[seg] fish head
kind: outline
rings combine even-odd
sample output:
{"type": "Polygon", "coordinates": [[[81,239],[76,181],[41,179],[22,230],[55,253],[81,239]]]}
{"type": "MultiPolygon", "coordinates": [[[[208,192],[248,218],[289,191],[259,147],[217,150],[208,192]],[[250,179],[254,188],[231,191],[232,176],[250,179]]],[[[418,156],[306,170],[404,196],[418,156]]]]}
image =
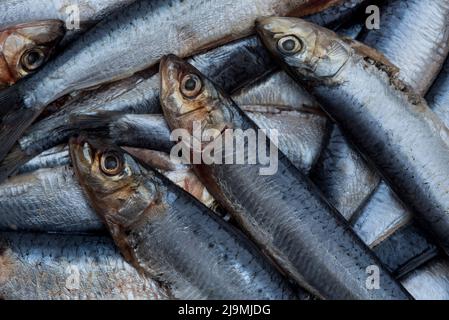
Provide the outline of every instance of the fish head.
{"type": "Polygon", "coordinates": [[[257,31],[268,50],[297,77],[301,80],[313,80],[320,81],[333,78],[336,76],[349,59],[351,52],[351,48],[345,41],[332,31],[301,19],[297,18],[268,17],[257,19],[256,26],[257,31]]]}
{"type": "Polygon", "coordinates": [[[137,221],[139,217],[156,199],[156,188],[147,181],[143,183],[148,172],[130,155],[120,148],[103,140],[91,139],[84,135],[70,139],[70,153],[74,170],[79,182],[89,199],[91,204],[110,226],[127,227],[137,221]]]}
{"type": "Polygon", "coordinates": [[[13,84],[22,78],[34,72],[46,62],[54,51],[55,47],[59,44],[65,33],[64,23],[59,20],[45,20],[31,23],[19,24],[0,31],[0,87],[5,87],[13,84]]]}
{"type": "Polygon", "coordinates": [[[228,106],[232,102],[208,79],[199,71],[191,65],[183,60],[173,55],[168,55],[162,59],[160,65],[161,87],[160,96],[161,104],[165,117],[171,129],[185,129],[192,136],[194,122],[198,123],[203,131],[210,129],[214,129],[221,133],[228,128],[232,127],[233,114],[228,106]]]}

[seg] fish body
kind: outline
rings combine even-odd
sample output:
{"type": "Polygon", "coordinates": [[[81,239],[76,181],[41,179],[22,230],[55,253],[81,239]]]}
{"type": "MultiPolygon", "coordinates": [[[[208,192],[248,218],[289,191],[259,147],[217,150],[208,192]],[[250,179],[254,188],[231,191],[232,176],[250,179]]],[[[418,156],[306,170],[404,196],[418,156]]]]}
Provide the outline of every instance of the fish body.
{"type": "Polygon", "coordinates": [[[57,20],[45,20],[24,24],[14,25],[0,31],[0,88],[10,86],[22,78],[34,72],[42,66],[50,58],[53,53],[55,48],[65,34],[65,30],[61,21],[57,20]]]}
{"type": "Polygon", "coordinates": [[[207,208],[155,171],[143,167],[120,149],[102,142],[89,140],[81,137],[71,140],[70,149],[73,164],[81,185],[93,206],[105,222],[111,234],[124,257],[145,275],[157,280],[167,288],[173,298],[190,299],[293,299],[296,295],[289,285],[281,276],[262,256],[249,241],[224,221],[212,213],[207,208]]]}
{"type": "Polygon", "coordinates": [[[449,14],[449,0],[432,1],[408,0],[409,1],[389,0],[384,2],[380,8],[380,16],[379,29],[369,30],[359,39],[369,46],[381,52],[396,66],[400,69],[399,78],[413,88],[416,93],[424,95],[432,84],[439,72],[449,52],[449,22],[447,18],[449,14]]]}
{"type": "Polygon", "coordinates": [[[69,0],[50,0],[44,1],[22,0],[10,0],[0,2],[0,28],[6,28],[16,24],[27,23],[43,20],[58,20],[64,23],[69,31],[69,37],[72,38],[108,16],[114,11],[124,8],[136,0],[79,0],[75,1],[69,0]],[[78,18],[79,25],[76,23],[78,18]]]}
{"type": "Polygon", "coordinates": [[[423,223],[436,237],[446,251],[449,247],[449,196],[447,184],[449,180],[449,148],[448,143],[449,131],[431,110],[423,99],[414,93],[395,76],[395,68],[376,53],[357,43],[340,38],[335,33],[299,19],[272,18],[259,21],[259,31],[267,46],[290,70],[300,82],[308,80],[309,87],[323,107],[341,126],[350,138],[396,190],[399,197],[412,208],[423,223]],[[282,46],[283,41],[291,40],[298,45],[292,52],[286,53],[282,46]],[[367,83],[371,85],[361,87],[367,83]]]}
{"type": "MultiPolygon", "coordinates": [[[[60,55],[53,60],[37,73],[21,83],[20,87],[5,93],[0,98],[0,108],[6,112],[0,125],[0,140],[5,142],[0,146],[0,159],[4,158],[13,145],[48,104],[68,93],[129,77],[138,72],[155,65],[163,55],[173,52],[184,57],[248,35],[252,33],[254,21],[258,16],[273,15],[284,15],[294,12],[302,12],[300,8],[307,7],[313,10],[312,2],[305,0],[263,0],[255,2],[250,1],[212,0],[196,0],[186,1],[176,0],[168,2],[163,0],[149,1],[141,1],[135,2],[124,9],[103,20],[83,35],[60,55]],[[192,21],[195,17],[202,20],[192,27],[192,21]]],[[[320,5],[320,10],[333,4],[333,0],[320,5]]]]}
{"type": "MultiPolygon", "coordinates": [[[[243,230],[293,279],[318,297],[332,299],[408,299],[408,295],[354,233],[340,214],[324,200],[313,184],[285,158],[284,154],[278,154],[278,169],[271,175],[260,175],[261,164],[194,164],[195,171],[211,193],[235,219],[243,230]],[[366,269],[370,264],[379,266],[383,284],[381,290],[369,290],[366,286],[366,269]]],[[[170,55],[161,61],[161,102],[167,122],[172,130],[182,128],[192,134],[195,121],[199,121],[203,129],[215,129],[219,137],[225,128],[256,129],[254,123],[246,117],[238,107],[195,68],[174,56],[170,55]]],[[[248,149],[244,148],[244,157],[249,157],[248,149]]],[[[208,146],[203,142],[202,151],[208,146]]],[[[264,136],[263,141],[268,142],[264,136]]]]}
{"type": "Polygon", "coordinates": [[[77,236],[6,232],[1,232],[0,237],[0,299],[11,300],[115,300],[119,299],[140,300],[168,299],[167,292],[154,281],[139,274],[135,268],[125,262],[111,239],[104,236],[77,236]]]}
{"type": "Polygon", "coordinates": [[[13,177],[0,185],[0,230],[40,231],[70,233],[88,233],[97,232],[104,229],[103,225],[87,201],[75,177],[72,169],[67,166],[42,169],[13,177]]]}

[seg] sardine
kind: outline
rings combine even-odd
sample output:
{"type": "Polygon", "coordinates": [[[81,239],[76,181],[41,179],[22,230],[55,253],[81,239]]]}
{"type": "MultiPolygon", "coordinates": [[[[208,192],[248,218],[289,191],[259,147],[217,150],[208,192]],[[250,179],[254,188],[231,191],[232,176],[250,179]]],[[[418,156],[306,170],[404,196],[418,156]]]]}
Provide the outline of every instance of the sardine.
{"type": "MultiPolygon", "coordinates": [[[[11,178],[0,184],[0,230],[7,231],[11,230],[67,233],[76,234],[83,234],[100,233],[104,231],[103,223],[91,208],[74,175],[67,145],[62,145],[49,150],[34,158],[20,168],[20,174],[11,178]]],[[[190,167],[186,165],[176,164],[167,157],[156,151],[125,147],[129,152],[146,164],[157,170],[173,182],[191,194],[204,204],[220,214],[224,214],[216,202],[204,186],[198,179],[190,167]]]]}
{"type": "Polygon", "coordinates": [[[38,70],[50,58],[53,53],[55,48],[65,34],[65,30],[61,21],[55,20],[47,20],[30,23],[14,25],[0,31],[0,88],[12,85],[20,79],[38,70]]]}
{"type": "Polygon", "coordinates": [[[89,140],[82,136],[71,140],[70,147],[71,158],[77,175],[84,191],[97,212],[105,222],[115,242],[125,258],[144,274],[157,280],[168,289],[172,297],[184,299],[293,299],[295,295],[289,284],[281,276],[262,256],[247,239],[193,198],[152,169],[145,168],[120,149],[100,141],[89,140]]]}
{"type": "Polygon", "coordinates": [[[449,262],[446,257],[440,257],[429,262],[411,273],[401,280],[401,282],[414,297],[416,300],[449,300],[449,262]]]}
{"type": "Polygon", "coordinates": [[[167,292],[152,279],[143,277],[132,266],[125,262],[113,242],[106,236],[79,236],[53,235],[26,233],[1,232],[0,237],[0,299],[15,300],[94,300],[129,299],[144,300],[167,299],[167,292]]]}
{"type": "Polygon", "coordinates": [[[258,30],[269,50],[281,60],[299,82],[307,82],[310,89],[326,111],[344,128],[345,132],[395,189],[398,196],[415,211],[418,218],[436,237],[445,250],[449,249],[449,196],[448,192],[449,170],[447,164],[449,160],[449,132],[442,121],[434,114],[423,99],[397,78],[395,68],[378,53],[356,42],[341,38],[331,31],[300,19],[288,18],[269,18],[258,20],[258,30]],[[369,83],[369,87],[360,85],[369,83]]]}
{"type": "MultiPolygon", "coordinates": [[[[282,125],[282,134],[280,138],[280,147],[296,166],[308,171],[315,162],[328,137],[329,121],[320,111],[319,107],[312,97],[294,83],[291,79],[281,72],[270,73],[255,81],[250,81],[249,77],[230,77],[234,72],[229,70],[219,73],[214,71],[215,79],[219,79],[219,83],[226,83],[231,91],[237,87],[237,83],[250,83],[234,93],[233,97],[241,103],[241,108],[262,127],[272,129],[282,125]],[[223,75],[228,71],[228,76],[223,75]]],[[[65,142],[69,136],[81,130],[93,132],[101,137],[110,139],[119,145],[158,150],[169,152],[174,143],[169,138],[169,130],[162,115],[150,114],[122,114],[122,112],[157,112],[160,108],[158,96],[159,91],[155,83],[151,80],[150,93],[153,97],[148,105],[127,98],[130,106],[142,105],[151,107],[151,111],[140,108],[113,109],[110,104],[105,104],[105,112],[98,110],[83,111],[76,109],[64,110],[32,126],[25,135],[6,157],[0,168],[0,176],[11,175],[21,163],[25,162],[43,150],[56,144],[65,142]]],[[[247,56],[252,58],[254,70],[263,60],[270,60],[266,54],[254,55],[248,50],[258,48],[252,40],[239,50],[242,54],[238,55],[242,60],[232,60],[232,64],[243,61],[244,51],[248,52],[247,56]]],[[[218,60],[218,52],[236,52],[235,45],[230,45],[233,49],[217,50],[217,55],[207,54],[208,58],[200,56],[192,60],[196,63],[210,71],[216,68],[209,68],[211,63],[218,60]]],[[[260,70],[270,70],[270,63],[260,70]]],[[[245,69],[249,72],[251,68],[247,62],[245,69]]],[[[255,71],[249,74],[256,75],[261,72],[255,71]]],[[[140,92],[146,92],[143,85],[140,92]]],[[[131,89],[130,94],[135,90],[131,89]]]]}
{"type": "MultiPolygon", "coordinates": [[[[10,90],[0,93],[0,108],[6,111],[0,124],[0,160],[2,160],[18,139],[49,103],[70,92],[125,78],[156,64],[162,55],[174,52],[184,57],[251,34],[253,30],[254,21],[258,16],[314,13],[314,1],[302,0],[275,0],[243,1],[237,2],[229,0],[193,0],[189,1],[175,0],[167,2],[163,0],[151,1],[140,0],[105,19],[83,35],[66,50],[38,72],[10,90]],[[193,19],[201,19],[201,23],[192,24],[193,19]],[[134,54],[129,54],[131,48],[134,54]]],[[[316,10],[322,10],[328,6],[335,4],[338,0],[319,1],[316,10]]]]}
{"type": "Polygon", "coordinates": [[[392,63],[400,69],[398,77],[413,88],[415,92],[421,95],[425,94],[437,76],[449,52],[449,0],[428,1],[414,0],[403,1],[399,0],[387,0],[380,8],[380,16],[379,29],[369,30],[359,39],[369,46],[383,53],[388,59],[392,63]]]}
{"type": "MultiPolygon", "coordinates": [[[[260,175],[261,164],[193,164],[195,171],[211,193],[235,219],[246,233],[293,279],[313,294],[321,298],[336,299],[406,299],[410,296],[405,291],[382,266],[380,262],[353,232],[341,215],[325,201],[315,186],[280,153],[277,162],[277,171],[270,175],[260,175]],[[366,268],[371,265],[375,265],[379,267],[383,285],[379,290],[369,290],[366,286],[366,268]]],[[[199,121],[202,129],[216,129],[215,138],[221,137],[229,129],[257,129],[256,125],[227,97],[208,79],[192,66],[177,57],[171,55],[164,58],[160,63],[161,85],[161,104],[168,123],[172,130],[179,128],[186,130],[192,135],[194,122],[199,121]]],[[[248,159],[248,139],[242,143],[245,150],[244,159],[248,159]]],[[[201,142],[201,154],[210,143],[201,142]]],[[[223,163],[232,155],[220,155],[223,163]]],[[[263,143],[268,144],[266,136],[261,136],[263,143]]]]}

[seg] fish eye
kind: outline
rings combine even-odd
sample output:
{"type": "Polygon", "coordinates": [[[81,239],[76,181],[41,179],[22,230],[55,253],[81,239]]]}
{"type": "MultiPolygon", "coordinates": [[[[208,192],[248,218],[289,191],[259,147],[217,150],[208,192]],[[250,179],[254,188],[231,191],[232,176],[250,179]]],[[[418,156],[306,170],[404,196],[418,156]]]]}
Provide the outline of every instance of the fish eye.
{"type": "Polygon", "coordinates": [[[20,61],[22,67],[28,71],[33,71],[40,67],[44,63],[45,57],[45,55],[43,51],[39,48],[35,48],[25,51],[22,55],[20,61]]]}
{"type": "Polygon", "coordinates": [[[201,80],[197,75],[193,74],[188,74],[183,77],[183,78],[181,82],[181,91],[183,95],[189,98],[193,98],[195,97],[201,92],[203,85],[201,80]]]}
{"type": "Polygon", "coordinates": [[[279,50],[284,54],[285,54],[289,55],[294,54],[302,50],[303,46],[302,42],[296,37],[291,35],[280,38],[277,45],[279,50]]]}
{"type": "Polygon", "coordinates": [[[120,173],[122,171],[123,167],[123,161],[121,156],[114,152],[106,152],[101,156],[100,167],[103,172],[108,175],[116,175],[120,173]]]}

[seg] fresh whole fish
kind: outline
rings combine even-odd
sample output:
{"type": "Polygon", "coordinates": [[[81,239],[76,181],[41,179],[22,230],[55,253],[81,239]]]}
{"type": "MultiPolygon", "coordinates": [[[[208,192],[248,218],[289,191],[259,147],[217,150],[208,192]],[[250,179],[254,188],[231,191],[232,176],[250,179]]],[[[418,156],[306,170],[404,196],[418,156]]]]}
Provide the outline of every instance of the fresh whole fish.
{"type": "Polygon", "coordinates": [[[29,74],[34,72],[39,68],[47,61],[62,38],[65,32],[62,22],[57,20],[47,20],[30,23],[14,25],[0,31],[0,88],[12,85],[17,81],[29,74]]]}
{"type": "Polygon", "coordinates": [[[449,52],[449,0],[428,1],[412,0],[403,1],[399,0],[387,0],[380,8],[380,16],[379,29],[369,30],[359,39],[369,46],[383,53],[388,59],[392,63],[400,69],[398,77],[413,88],[416,93],[424,95],[432,84],[441,68],[449,52]]]}
{"type": "MultiPolygon", "coordinates": [[[[288,275],[318,297],[332,299],[405,299],[409,297],[405,290],[392,278],[370,251],[352,231],[341,215],[322,198],[315,186],[280,153],[278,159],[278,170],[272,175],[260,175],[261,164],[194,164],[195,171],[216,200],[232,215],[242,228],[288,275]],[[369,290],[366,286],[366,268],[371,265],[379,265],[383,286],[378,290],[369,290]]],[[[170,55],[163,59],[160,66],[161,82],[161,104],[166,118],[172,130],[182,128],[192,134],[194,122],[199,121],[203,129],[217,129],[217,138],[229,128],[256,129],[255,124],[245,116],[239,108],[196,69],[177,57],[170,55]]],[[[207,143],[202,142],[201,152],[207,147],[207,143]]],[[[247,141],[242,144],[248,153],[247,141]]],[[[228,160],[230,155],[221,155],[228,160]]],[[[268,144],[267,138],[262,137],[268,144]]]]}
{"type": "Polygon", "coordinates": [[[228,224],[210,212],[207,208],[155,171],[143,167],[120,149],[99,141],[87,140],[81,136],[71,140],[70,147],[71,158],[76,172],[82,186],[91,203],[105,222],[115,242],[126,259],[140,271],[167,287],[172,297],[186,299],[292,299],[295,295],[289,285],[272,266],[268,264],[251,243],[228,224]]]}
{"type": "MultiPolygon", "coordinates": [[[[238,90],[234,93],[233,98],[238,101],[249,117],[258,123],[261,127],[269,129],[277,128],[281,125],[280,147],[294,164],[308,172],[317,159],[320,152],[327,139],[329,122],[321,112],[315,100],[282,72],[275,72],[262,77],[238,90]]],[[[57,143],[64,142],[69,136],[82,130],[93,132],[98,136],[110,139],[119,145],[158,150],[169,152],[174,143],[169,138],[169,131],[164,119],[161,115],[149,114],[122,114],[122,110],[110,112],[89,111],[85,113],[76,111],[65,113],[63,109],[60,113],[32,126],[26,135],[19,140],[20,146],[16,145],[2,163],[1,176],[10,175],[20,164],[25,162],[36,154],[57,143]]],[[[153,103],[154,111],[159,110],[159,99],[153,103]]],[[[194,59],[199,65],[205,65],[204,59],[194,59]]],[[[224,82],[228,77],[223,77],[223,71],[219,82],[224,82]]],[[[157,98],[159,90],[155,88],[153,92],[157,98]]],[[[126,112],[142,112],[138,108],[126,112]]],[[[249,44],[246,48],[252,48],[249,44]]],[[[206,60],[210,62],[216,59],[206,60]]],[[[249,56],[256,58],[253,54],[249,56]]]]}
{"type": "MultiPolygon", "coordinates": [[[[184,57],[251,34],[254,28],[254,20],[259,16],[297,14],[314,14],[314,1],[300,0],[262,0],[255,2],[251,1],[195,0],[186,1],[178,0],[167,2],[163,0],[151,1],[140,0],[105,19],[84,34],[67,49],[38,72],[10,90],[0,94],[0,108],[6,112],[0,125],[0,161],[4,158],[14,144],[48,104],[70,92],[125,78],[156,64],[162,55],[172,52],[184,57]],[[202,23],[196,23],[192,28],[192,20],[200,18],[202,23]]],[[[335,4],[336,0],[320,1],[315,10],[319,11],[335,4]]]]}
{"type": "MultiPolygon", "coordinates": [[[[80,234],[102,233],[104,229],[103,223],[91,208],[74,174],[67,146],[57,146],[32,159],[20,168],[20,174],[11,178],[0,184],[0,231],[18,230],[80,234]]],[[[175,163],[159,152],[134,148],[124,147],[129,152],[144,163],[157,170],[173,182],[191,194],[207,206],[214,210],[219,210],[218,205],[203,185],[194,174],[189,166],[175,163]]]]}
{"type": "MultiPolygon", "coordinates": [[[[84,115],[90,115],[102,112],[133,113],[141,114],[148,113],[160,113],[159,96],[159,87],[160,79],[158,74],[153,75],[154,72],[148,71],[144,75],[140,74],[105,86],[97,90],[89,91],[71,101],[59,111],[29,128],[0,165],[0,182],[13,174],[18,167],[47,149],[67,141],[73,133],[70,124],[72,118],[84,115]]],[[[263,46],[255,36],[243,39],[195,56],[188,60],[229,91],[233,91],[272,70],[275,66],[263,46]]]]}
{"type": "Polygon", "coordinates": [[[394,187],[401,199],[415,211],[417,216],[436,237],[446,251],[449,247],[449,197],[447,184],[449,180],[449,148],[448,144],[449,132],[445,126],[431,110],[423,99],[414,93],[397,78],[394,67],[389,64],[379,54],[356,42],[341,38],[331,31],[300,19],[288,18],[266,18],[258,21],[258,30],[268,49],[283,62],[300,82],[307,81],[310,89],[326,111],[341,125],[352,140],[376,166],[394,187]]]}
{"type": "Polygon", "coordinates": [[[142,276],[130,265],[126,263],[110,239],[103,236],[83,236],[53,235],[26,233],[1,232],[0,237],[0,300],[66,300],[70,299],[83,300],[98,300],[131,299],[144,300],[167,299],[167,292],[153,280],[142,276]]]}

